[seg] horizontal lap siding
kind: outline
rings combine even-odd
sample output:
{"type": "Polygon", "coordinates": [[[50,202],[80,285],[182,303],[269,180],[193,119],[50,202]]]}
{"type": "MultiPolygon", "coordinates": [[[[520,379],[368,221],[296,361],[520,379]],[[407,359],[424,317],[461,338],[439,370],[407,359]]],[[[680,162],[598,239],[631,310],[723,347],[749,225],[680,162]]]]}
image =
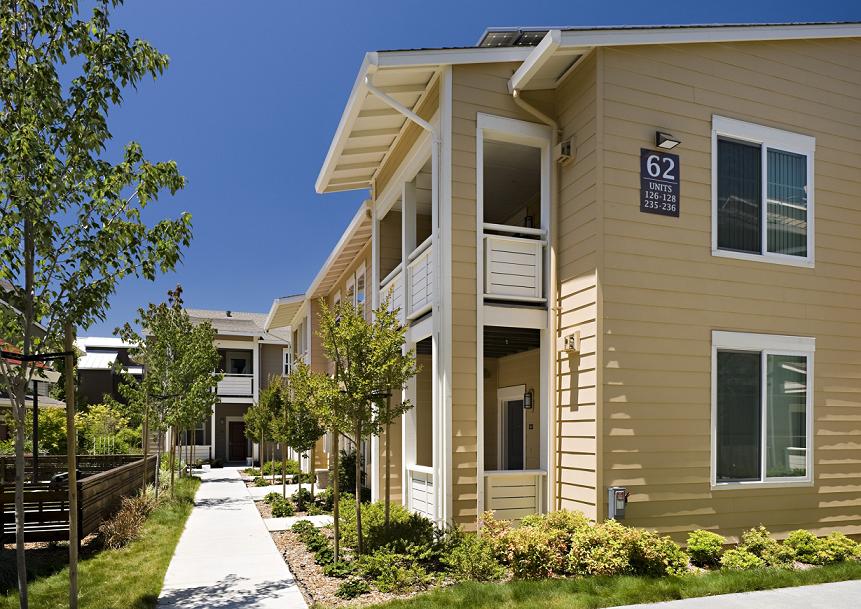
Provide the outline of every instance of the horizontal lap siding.
{"type": "Polygon", "coordinates": [[[842,40],[643,47],[607,50],[603,101],[605,166],[603,307],[604,485],[625,485],[631,493],[626,522],[678,533],[699,527],[717,529],[732,536],[761,522],[778,533],[802,527],[824,533],[835,529],[861,534],[861,240],[861,100],[861,40],[842,40]],[[711,331],[716,329],[816,337],[814,413],[814,487],[710,491],[711,331]],[[810,269],[718,258],[711,255],[711,118],[715,114],[816,136],[815,179],[816,268],[810,269]],[[680,139],[681,215],[677,219],[639,213],[639,149],[653,147],[655,129],[667,130],[680,139]]]}
{"type": "Polygon", "coordinates": [[[557,471],[554,507],[579,510],[593,520],[598,518],[596,498],[598,463],[596,406],[597,380],[599,207],[596,198],[597,119],[597,53],[592,53],[557,91],[557,110],[563,138],[573,138],[575,161],[561,169],[561,202],[559,212],[558,276],[560,289],[559,300],[562,337],[579,331],[581,336],[581,352],[570,355],[560,350],[556,368],[556,437],[555,464],[557,471]]]}
{"type": "Polygon", "coordinates": [[[515,105],[506,85],[517,66],[513,64],[482,64],[470,66],[454,66],[452,88],[452,266],[452,465],[453,521],[466,526],[474,526],[477,516],[477,378],[476,247],[476,122],[478,112],[535,122],[515,105]]]}

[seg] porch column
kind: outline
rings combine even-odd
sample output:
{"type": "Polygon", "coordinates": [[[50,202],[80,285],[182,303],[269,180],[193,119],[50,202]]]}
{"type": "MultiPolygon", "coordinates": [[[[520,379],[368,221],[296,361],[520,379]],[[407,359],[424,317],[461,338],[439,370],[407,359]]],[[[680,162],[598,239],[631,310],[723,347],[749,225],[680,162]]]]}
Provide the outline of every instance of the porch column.
{"type": "MultiPolygon", "coordinates": [[[[366,279],[366,300],[369,300],[372,312],[379,306],[380,279],[379,274],[379,241],[380,237],[379,224],[375,201],[370,203],[372,232],[371,241],[371,259],[370,280],[366,279]]],[[[380,453],[380,439],[378,435],[371,435],[370,459],[371,481],[371,500],[375,502],[380,500],[380,464],[385,462],[380,453]]]]}

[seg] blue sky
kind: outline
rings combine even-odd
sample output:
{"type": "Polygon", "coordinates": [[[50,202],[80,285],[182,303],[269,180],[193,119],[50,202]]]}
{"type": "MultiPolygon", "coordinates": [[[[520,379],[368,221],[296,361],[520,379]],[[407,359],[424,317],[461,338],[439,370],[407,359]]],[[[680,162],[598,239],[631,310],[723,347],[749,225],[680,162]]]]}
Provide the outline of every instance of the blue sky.
{"type": "Polygon", "coordinates": [[[147,39],[172,58],[165,76],[127,93],[124,104],[109,116],[115,143],[108,152],[115,155],[128,140],[138,140],[151,160],[175,159],[189,183],[185,190],[156,204],[161,216],[187,210],[193,214],[194,240],[178,270],[153,283],[129,278],[121,284],[105,322],[81,331],[82,335],[110,335],[115,327],[133,318],[138,307],[164,298],[166,290],[181,282],[188,307],[266,311],[275,296],[304,292],[367,192],[361,191],[321,196],[314,193],[314,183],[365,51],[381,49],[473,45],[487,26],[593,25],[842,20],[861,20],[861,6],[855,0],[806,2],[772,0],[556,2],[538,0],[450,1],[332,1],[328,2],[192,0],[128,0],[113,19],[133,36],[147,39]]]}

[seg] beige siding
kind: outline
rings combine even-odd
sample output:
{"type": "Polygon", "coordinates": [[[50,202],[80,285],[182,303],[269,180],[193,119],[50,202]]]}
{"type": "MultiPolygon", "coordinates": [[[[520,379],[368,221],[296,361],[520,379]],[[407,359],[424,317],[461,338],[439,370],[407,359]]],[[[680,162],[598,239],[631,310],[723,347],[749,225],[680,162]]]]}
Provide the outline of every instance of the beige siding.
{"type": "Polygon", "coordinates": [[[507,88],[508,79],[516,68],[516,64],[483,64],[468,66],[454,66],[452,76],[452,300],[452,479],[453,521],[471,526],[477,518],[477,431],[476,286],[476,119],[479,112],[535,122],[534,118],[524,113],[514,102],[507,88]]]}
{"type": "Polygon", "coordinates": [[[861,534],[861,444],[858,440],[861,417],[861,253],[861,208],[858,204],[861,176],[861,40],[816,41],[663,46],[606,50],[605,59],[605,268],[603,278],[604,485],[623,484],[631,490],[628,523],[673,532],[705,526],[732,535],[761,522],[777,533],[801,527],[821,533],[836,529],[861,534]],[[715,329],[816,337],[814,415],[814,488],[710,490],[710,334],[715,329]],[[711,118],[715,114],[816,136],[815,191],[816,266],[812,269],[718,258],[711,255],[711,118]],[[673,219],[638,212],[639,148],[653,146],[655,128],[666,129],[681,140],[681,218],[673,219]]]}
{"type": "Polygon", "coordinates": [[[557,470],[554,507],[579,510],[593,520],[600,517],[596,502],[598,487],[598,450],[599,436],[596,412],[598,408],[598,325],[599,289],[598,285],[601,211],[597,196],[598,170],[598,51],[583,60],[583,64],[569,76],[557,92],[557,110],[563,138],[573,138],[575,160],[560,171],[559,243],[557,248],[560,324],[562,337],[580,332],[581,352],[569,354],[561,350],[557,361],[555,466],[557,470]]]}
{"type": "Polygon", "coordinates": [[[259,380],[261,389],[268,387],[273,377],[280,378],[283,372],[282,364],[283,356],[283,348],[288,345],[273,345],[265,344],[260,346],[259,369],[259,380]]]}

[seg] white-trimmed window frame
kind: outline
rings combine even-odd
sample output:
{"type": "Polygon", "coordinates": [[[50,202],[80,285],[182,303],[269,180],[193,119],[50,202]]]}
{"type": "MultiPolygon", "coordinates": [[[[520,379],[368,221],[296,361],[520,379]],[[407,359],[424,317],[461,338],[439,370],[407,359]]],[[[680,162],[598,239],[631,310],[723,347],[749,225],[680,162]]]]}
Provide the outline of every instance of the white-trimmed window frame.
{"type": "Polygon", "coordinates": [[[356,303],[355,274],[352,274],[347,277],[345,288],[345,297],[349,299],[350,305],[351,303],[354,307],[356,303]]]}
{"type": "Polygon", "coordinates": [[[800,134],[716,115],[712,116],[711,150],[712,214],[712,256],[813,268],[815,264],[815,198],[814,175],[815,137],[800,134]],[[762,253],[750,253],[718,248],[718,140],[722,137],[761,145],[762,172],[761,177],[762,236],[761,241],[762,253]],[[767,152],[769,148],[806,156],[807,165],[807,257],[769,252],[767,239],[768,229],[767,215],[768,211],[767,199],[768,179],[767,152]]]}
{"type": "Polygon", "coordinates": [[[361,304],[363,316],[365,314],[367,306],[368,292],[368,285],[366,269],[366,265],[362,263],[355,272],[354,303],[354,305],[358,308],[361,304]],[[364,286],[362,289],[363,293],[363,300],[360,304],[358,299],[359,295],[359,279],[362,278],[364,286]]]}
{"type": "Polygon", "coordinates": [[[753,487],[758,488],[796,486],[809,486],[813,484],[813,470],[814,436],[813,432],[814,388],[814,368],[815,338],[740,332],[712,331],[711,365],[711,469],[710,478],[712,490],[753,487]],[[760,480],[717,482],[717,357],[718,351],[747,351],[760,353],[763,360],[761,367],[761,393],[760,402],[762,411],[761,440],[762,464],[760,470],[760,480]],[[765,363],[768,355],[783,355],[804,356],[807,360],[807,376],[805,414],[806,430],[806,476],[793,477],[768,478],[765,460],[767,448],[767,367],[765,363]]]}
{"type": "Polygon", "coordinates": [[[282,348],[282,376],[286,377],[291,373],[293,360],[292,350],[293,349],[289,346],[282,348]]]}

